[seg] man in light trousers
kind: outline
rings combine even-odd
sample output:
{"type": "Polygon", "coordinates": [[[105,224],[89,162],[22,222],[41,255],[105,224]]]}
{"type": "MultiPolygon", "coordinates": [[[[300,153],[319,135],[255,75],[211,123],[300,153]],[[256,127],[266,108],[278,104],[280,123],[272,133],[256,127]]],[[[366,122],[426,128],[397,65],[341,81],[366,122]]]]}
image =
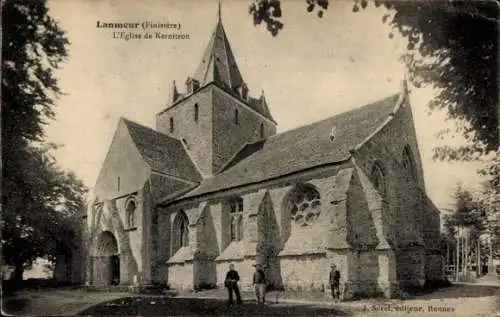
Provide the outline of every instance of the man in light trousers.
{"type": "Polygon", "coordinates": [[[255,267],[255,271],[253,277],[253,282],[255,289],[255,293],[257,298],[257,302],[260,303],[265,303],[266,282],[266,278],[263,270],[261,265],[257,263],[256,262],[253,266],[255,267]]]}

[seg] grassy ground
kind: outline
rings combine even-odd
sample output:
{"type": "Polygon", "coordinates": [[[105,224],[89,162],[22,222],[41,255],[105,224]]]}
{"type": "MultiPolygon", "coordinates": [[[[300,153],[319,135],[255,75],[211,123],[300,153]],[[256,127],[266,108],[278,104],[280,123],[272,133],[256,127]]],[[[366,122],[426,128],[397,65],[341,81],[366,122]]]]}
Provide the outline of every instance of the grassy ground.
{"type": "Polygon", "coordinates": [[[93,316],[101,316],[105,315],[122,316],[164,316],[168,315],[183,316],[257,316],[261,315],[266,316],[352,316],[352,310],[348,309],[310,304],[292,304],[288,303],[274,304],[258,304],[253,301],[246,301],[239,305],[233,305],[229,306],[225,300],[221,299],[177,298],[139,297],[129,297],[108,302],[86,310],[78,315],[93,316]]]}
{"type": "Polygon", "coordinates": [[[50,289],[30,290],[22,290],[17,292],[11,296],[2,299],[2,315],[33,316],[62,316],[75,315],[85,309],[98,304],[104,302],[131,295],[127,293],[92,293],[84,291],[80,289],[68,288],[61,288],[57,289],[49,288],[50,289]]]}

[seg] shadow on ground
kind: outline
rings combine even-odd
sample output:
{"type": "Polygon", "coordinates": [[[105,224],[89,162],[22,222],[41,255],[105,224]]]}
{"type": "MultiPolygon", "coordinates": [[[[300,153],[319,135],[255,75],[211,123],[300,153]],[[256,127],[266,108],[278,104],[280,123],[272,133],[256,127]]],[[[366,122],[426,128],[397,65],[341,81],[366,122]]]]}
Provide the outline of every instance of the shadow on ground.
{"type": "Polygon", "coordinates": [[[3,299],[2,302],[2,307],[3,311],[8,313],[21,311],[27,304],[29,299],[25,298],[17,298],[15,299],[11,299],[7,300],[3,299]]]}
{"type": "Polygon", "coordinates": [[[163,316],[167,315],[186,316],[253,316],[257,315],[274,316],[352,316],[352,313],[338,308],[333,308],[319,307],[314,305],[292,304],[268,304],[260,305],[255,302],[245,302],[240,305],[227,306],[227,301],[215,299],[177,298],[141,297],[128,297],[99,304],[79,313],[80,316],[100,316],[104,315],[121,316],[163,316]]]}

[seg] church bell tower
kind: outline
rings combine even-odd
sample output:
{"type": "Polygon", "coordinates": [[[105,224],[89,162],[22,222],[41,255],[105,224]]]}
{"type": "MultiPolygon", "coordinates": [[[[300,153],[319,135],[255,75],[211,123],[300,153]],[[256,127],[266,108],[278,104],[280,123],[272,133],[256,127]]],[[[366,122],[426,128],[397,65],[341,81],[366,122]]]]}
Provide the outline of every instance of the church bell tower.
{"type": "Polygon", "coordinates": [[[184,92],[180,92],[174,80],[170,93],[167,108],[159,113],[156,118],[156,130],[180,140],[205,178],[218,173],[234,156],[244,145],[264,139],[276,134],[276,123],[270,113],[263,91],[258,99],[251,97],[238,67],[223,26],[219,4],[217,22],[201,60],[193,75],[188,77],[185,83],[184,92]]]}

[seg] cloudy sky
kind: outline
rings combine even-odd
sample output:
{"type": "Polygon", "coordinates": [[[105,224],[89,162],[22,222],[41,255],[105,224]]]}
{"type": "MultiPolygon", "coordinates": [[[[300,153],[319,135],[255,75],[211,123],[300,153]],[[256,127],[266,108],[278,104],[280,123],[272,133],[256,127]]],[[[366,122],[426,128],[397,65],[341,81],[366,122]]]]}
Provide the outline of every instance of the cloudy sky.
{"type": "MultiPolygon", "coordinates": [[[[93,186],[119,120],[121,116],[154,128],[155,114],[165,108],[172,80],[182,83],[194,72],[216,22],[218,1],[185,0],[181,1],[135,1],[51,0],[49,4],[51,14],[66,32],[71,43],[69,57],[61,69],[57,72],[62,90],[67,94],[58,100],[58,119],[47,128],[48,141],[65,145],[54,154],[61,165],[76,172],[89,187],[93,186]],[[127,22],[180,23],[181,30],[159,30],[168,33],[175,32],[190,35],[188,40],[149,39],[113,39],[113,30],[96,27],[97,21],[106,23],[127,22]]],[[[373,8],[353,14],[351,10],[352,1],[333,1],[322,19],[306,12],[305,0],[284,1],[283,8],[285,27],[277,37],[272,37],[263,26],[254,26],[248,11],[250,0],[224,0],[222,4],[222,20],[240,69],[252,95],[257,97],[263,89],[271,111],[278,124],[278,132],[283,132],[365,104],[395,93],[405,72],[397,57],[405,50],[404,42],[396,37],[392,40],[388,38],[389,28],[381,22],[385,9],[373,8]]],[[[429,195],[440,208],[449,208],[451,188],[459,181],[471,187],[479,181],[474,172],[478,165],[439,163],[431,161],[431,148],[437,144],[435,133],[445,126],[444,115],[438,113],[428,116],[425,111],[427,102],[432,98],[432,89],[412,89],[411,99],[424,168],[426,185],[429,195]]],[[[140,29],[135,33],[145,33],[140,29]]],[[[450,141],[460,142],[459,138],[450,141]]]]}

